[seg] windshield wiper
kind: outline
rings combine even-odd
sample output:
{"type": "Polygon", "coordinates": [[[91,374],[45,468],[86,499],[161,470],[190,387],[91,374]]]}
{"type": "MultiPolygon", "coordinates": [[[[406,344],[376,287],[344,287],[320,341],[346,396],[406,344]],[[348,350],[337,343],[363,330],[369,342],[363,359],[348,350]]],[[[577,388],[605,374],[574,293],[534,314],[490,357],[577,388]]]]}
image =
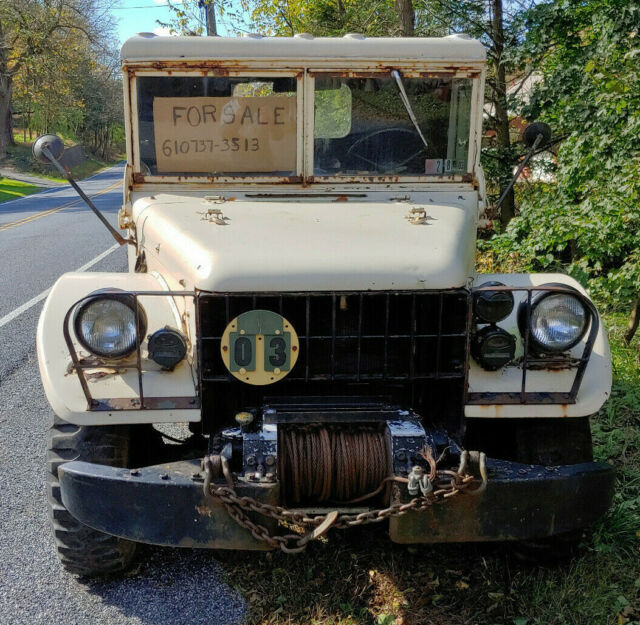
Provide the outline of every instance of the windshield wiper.
{"type": "Polygon", "coordinates": [[[427,142],[421,130],[406,93],[402,80],[402,78],[398,70],[394,69],[391,73],[395,80],[400,93],[401,100],[416,130],[424,144],[425,148],[429,147],[427,142]]]}

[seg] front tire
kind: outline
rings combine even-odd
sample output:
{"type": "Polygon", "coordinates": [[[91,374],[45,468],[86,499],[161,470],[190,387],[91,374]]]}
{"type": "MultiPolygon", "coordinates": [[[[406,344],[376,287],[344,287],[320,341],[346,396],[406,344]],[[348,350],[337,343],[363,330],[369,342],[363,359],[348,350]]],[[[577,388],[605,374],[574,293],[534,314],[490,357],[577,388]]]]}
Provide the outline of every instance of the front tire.
{"type": "Polygon", "coordinates": [[[58,555],[63,567],[70,573],[86,576],[94,576],[123,571],[129,567],[135,555],[136,543],[92,529],[76,520],[68,511],[62,502],[57,470],[61,464],[74,460],[79,460],[113,466],[128,466],[130,458],[131,428],[127,426],[79,426],[64,421],[54,416],[54,421],[49,433],[49,447],[47,457],[47,489],[50,517],[58,555]]]}

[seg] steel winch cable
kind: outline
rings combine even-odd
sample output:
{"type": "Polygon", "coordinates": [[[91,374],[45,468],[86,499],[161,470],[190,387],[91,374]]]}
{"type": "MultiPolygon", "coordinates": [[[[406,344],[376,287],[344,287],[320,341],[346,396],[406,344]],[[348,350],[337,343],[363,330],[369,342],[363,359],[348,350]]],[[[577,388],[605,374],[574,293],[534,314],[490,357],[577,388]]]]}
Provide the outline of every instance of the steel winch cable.
{"type": "Polygon", "coordinates": [[[370,426],[344,426],[321,424],[280,427],[279,438],[279,474],[285,499],[289,504],[312,503],[353,503],[365,500],[377,494],[382,490],[381,486],[392,474],[391,446],[384,427],[370,426]]]}

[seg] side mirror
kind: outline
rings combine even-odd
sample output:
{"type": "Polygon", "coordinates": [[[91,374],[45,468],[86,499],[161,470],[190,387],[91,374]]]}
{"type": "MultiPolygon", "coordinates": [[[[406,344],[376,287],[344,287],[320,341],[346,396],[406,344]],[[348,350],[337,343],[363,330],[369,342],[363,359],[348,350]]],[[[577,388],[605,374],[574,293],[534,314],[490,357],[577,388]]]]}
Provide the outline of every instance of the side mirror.
{"type": "Polygon", "coordinates": [[[46,134],[38,137],[35,141],[32,148],[34,157],[40,162],[47,163],[51,163],[68,181],[74,189],[109,231],[118,244],[130,243],[135,246],[135,242],[131,239],[125,239],[108,221],[100,212],[88,196],[82,190],[75,181],[70,174],[61,164],[58,159],[62,156],[64,149],[64,145],[61,139],[57,135],[51,134],[46,134]]]}
{"type": "Polygon", "coordinates": [[[56,160],[60,158],[64,151],[64,145],[61,139],[56,134],[46,134],[38,137],[34,143],[32,148],[33,154],[36,160],[42,163],[51,163],[50,156],[46,154],[47,150],[52,157],[56,160]]]}
{"type": "Polygon", "coordinates": [[[532,148],[536,142],[538,135],[542,135],[542,138],[536,146],[541,145],[545,145],[551,141],[552,133],[550,126],[543,122],[534,122],[526,126],[522,134],[522,141],[528,148],[532,148]]]}
{"type": "Polygon", "coordinates": [[[500,197],[494,208],[500,207],[507,195],[518,179],[532,156],[540,146],[545,146],[550,142],[552,135],[551,128],[546,123],[540,122],[534,122],[526,126],[522,134],[522,140],[529,150],[520,164],[513,178],[500,197]]]}

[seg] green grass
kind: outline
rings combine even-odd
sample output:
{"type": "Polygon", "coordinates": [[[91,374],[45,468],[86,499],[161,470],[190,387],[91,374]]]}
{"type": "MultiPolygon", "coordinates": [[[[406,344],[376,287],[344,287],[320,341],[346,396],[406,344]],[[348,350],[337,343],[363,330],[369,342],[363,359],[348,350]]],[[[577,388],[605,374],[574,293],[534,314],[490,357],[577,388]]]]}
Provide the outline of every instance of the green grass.
{"type": "Polygon", "coordinates": [[[403,546],[391,544],[382,527],[331,532],[325,541],[312,543],[304,555],[234,553],[220,556],[230,582],[249,602],[249,624],[352,625],[451,625],[466,624],[489,625],[639,625],[640,617],[640,336],[628,347],[621,338],[627,320],[624,314],[611,314],[604,319],[610,334],[615,380],[611,399],[592,421],[596,457],[617,467],[618,481],[614,504],[605,518],[584,539],[577,557],[558,568],[529,567],[515,562],[501,545],[468,545],[403,546]]]}
{"type": "Polygon", "coordinates": [[[22,182],[5,178],[0,178],[0,202],[19,198],[36,192],[41,189],[36,186],[22,182]]]}

